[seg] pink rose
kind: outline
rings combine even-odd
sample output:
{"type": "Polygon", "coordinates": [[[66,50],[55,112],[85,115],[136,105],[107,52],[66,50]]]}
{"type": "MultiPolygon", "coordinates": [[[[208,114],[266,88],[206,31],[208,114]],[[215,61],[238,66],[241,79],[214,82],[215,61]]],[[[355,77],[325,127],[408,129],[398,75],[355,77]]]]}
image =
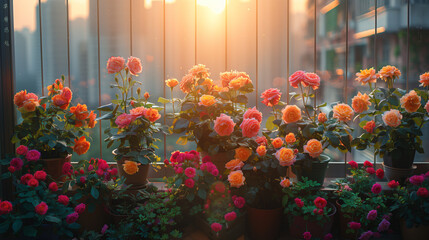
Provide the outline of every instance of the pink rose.
{"type": "Polygon", "coordinates": [[[267,146],[268,144],[268,142],[265,136],[259,136],[261,137],[256,137],[255,141],[259,144],[257,145],[263,145],[267,146]]]}
{"type": "Polygon", "coordinates": [[[16,169],[14,170],[21,170],[23,165],[23,160],[19,158],[13,158],[10,163],[10,166],[12,166],[16,169]]]}
{"type": "Polygon", "coordinates": [[[367,215],[367,219],[370,220],[375,220],[377,217],[377,210],[371,210],[367,215]]]}
{"type": "Polygon", "coordinates": [[[41,153],[39,151],[35,150],[32,150],[28,151],[26,155],[26,159],[29,161],[36,161],[40,159],[41,153]]]}
{"type": "Polygon", "coordinates": [[[305,87],[309,86],[313,88],[313,90],[317,90],[320,85],[320,78],[317,74],[313,73],[305,73],[305,77],[302,82],[303,86],[305,87]]]}
{"type": "Polygon", "coordinates": [[[134,120],[134,116],[130,115],[126,113],[123,113],[116,118],[115,122],[118,126],[120,128],[124,128],[129,126],[134,120]]]}
{"type": "Polygon", "coordinates": [[[388,230],[390,226],[390,222],[388,220],[384,219],[383,219],[378,226],[377,230],[379,231],[377,232],[383,232],[388,230]]]}
{"type": "Polygon", "coordinates": [[[289,82],[292,87],[297,88],[298,88],[300,82],[301,83],[305,78],[305,72],[300,70],[292,74],[289,78],[289,82]]]}
{"type": "Polygon", "coordinates": [[[196,174],[196,172],[195,168],[191,167],[189,167],[185,169],[185,175],[190,178],[194,178],[196,174]]]}
{"type": "Polygon", "coordinates": [[[222,230],[222,225],[218,223],[212,223],[211,226],[211,228],[214,232],[218,232],[222,230]]]}
{"type": "Polygon", "coordinates": [[[366,231],[368,232],[364,232],[360,235],[359,240],[367,240],[372,239],[370,238],[374,235],[372,231],[366,231]]]}
{"type": "Polygon", "coordinates": [[[236,125],[230,117],[222,113],[219,117],[218,116],[214,122],[214,129],[219,136],[229,136],[234,130],[235,125],[236,125]]]}
{"type": "Polygon", "coordinates": [[[424,107],[427,112],[429,113],[429,100],[425,105],[425,107],[424,107]]]}
{"type": "Polygon", "coordinates": [[[356,229],[354,230],[359,229],[361,228],[361,223],[355,222],[349,222],[348,225],[351,229],[356,229]]]}
{"type": "Polygon", "coordinates": [[[381,185],[377,183],[375,183],[372,187],[371,189],[372,193],[377,194],[379,194],[381,191],[381,185]]]}
{"type": "Polygon", "coordinates": [[[184,183],[185,183],[185,187],[186,186],[189,188],[193,188],[195,183],[193,179],[189,178],[190,179],[186,179],[184,183]]]}
{"type": "Polygon", "coordinates": [[[79,216],[78,213],[74,212],[66,216],[66,222],[69,224],[76,222],[79,216]]]}
{"type": "Polygon", "coordinates": [[[86,207],[87,206],[83,203],[81,203],[77,205],[74,210],[79,214],[81,214],[85,211],[86,207]]]}
{"type": "Polygon", "coordinates": [[[312,236],[310,232],[304,232],[303,235],[304,240],[310,240],[312,236]]]}
{"type": "Polygon", "coordinates": [[[260,129],[260,123],[257,119],[253,118],[249,118],[251,119],[244,119],[240,126],[241,130],[242,128],[242,133],[243,137],[249,137],[249,138],[257,136],[258,133],[260,129]]]}
{"type": "Polygon", "coordinates": [[[237,198],[233,199],[234,205],[238,208],[240,209],[244,207],[246,201],[245,200],[243,197],[235,197],[237,198]]]}
{"type": "Polygon", "coordinates": [[[250,108],[244,113],[243,117],[244,119],[248,119],[255,118],[260,124],[262,121],[262,113],[255,108],[257,107],[252,107],[254,108],[250,108]]]}
{"type": "Polygon", "coordinates": [[[113,56],[109,58],[107,64],[107,69],[109,74],[117,73],[124,69],[125,63],[125,59],[121,57],[113,57],[113,56]]]}
{"type": "Polygon", "coordinates": [[[419,185],[423,183],[424,179],[425,178],[421,175],[415,175],[409,178],[409,182],[414,185],[419,185]]]}
{"type": "Polygon", "coordinates": [[[261,98],[263,98],[263,99],[262,103],[269,107],[271,107],[277,105],[279,102],[282,94],[279,89],[275,88],[272,88],[268,89],[261,94],[261,98]]]}
{"type": "Polygon", "coordinates": [[[236,219],[237,215],[235,212],[231,212],[224,215],[225,220],[231,222],[229,221],[234,221],[236,219]]]}
{"type": "Polygon", "coordinates": [[[175,170],[176,174],[180,174],[183,173],[183,168],[181,167],[177,167],[175,170]]]}
{"type": "Polygon", "coordinates": [[[138,74],[142,72],[142,67],[141,60],[138,58],[130,56],[128,59],[127,64],[127,66],[129,70],[132,75],[138,76],[138,74]]]}
{"type": "Polygon", "coordinates": [[[25,145],[20,145],[16,150],[16,154],[21,155],[26,155],[28,151],[28,147],[24,146],[25,145]]]}

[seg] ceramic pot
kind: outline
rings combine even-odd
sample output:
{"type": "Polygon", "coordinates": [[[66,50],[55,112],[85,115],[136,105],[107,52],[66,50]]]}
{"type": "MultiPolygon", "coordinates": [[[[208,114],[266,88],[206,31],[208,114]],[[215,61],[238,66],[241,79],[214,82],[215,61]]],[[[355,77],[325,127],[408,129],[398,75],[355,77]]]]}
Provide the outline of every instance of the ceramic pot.
{"type": "Polygon", "coordinates": [[[398,148],[389,153],[384,154],[383,159],[384,165],[385,165],[389,167],[398,168],[408,169],[412,168],[416,151],[413,149],[402,148],[398,148]]]}
{"type": "Polygon", "coordinates": [[[385,175],[388,181],[395,180],[402,184],[403,183],[405,183],[405,180],[412,175],[413,175],[414,170],[418,167],[415,165],[411,166],[413,167],[407,168],[396,168],[388,166],[383,163],[382,164],[382,165],[384,169],[385,175]]]}
{"type": "Polygon", "coordinates": [[[260,209],[248,207],[247,212],[247,230],[251,239],[258,240],[273,240],[277,239],[280,233],[280,228],[282,220],[282,214],[283,208],[269,209],[260,209]]]}
{"type": "Polygon", "coordinates": [[[312,180],[317,182],[323,186],[324,181],[328,164],[331,159],[329,156],[325,155],[320,155],[318,160],[313,160],[310,167],[306,167],[300,164],[300,168],[296,167],[296,174],[299,181],[301,181],[302,177],[306,177],[308,180],[312,180]]]}
{"type": "MultiPolygon", "coordinates": [[[[149,164],[142,164],[138,166],[138,170],[139,169],[136,173],[131,175],[125,172],[123,168],[123,164],[127,161],[132,161],[132,157],[123,157],[119,160],[117,160],[117,166],[118,172],[120,177],[125,179],[124,183],[127,185],[133,185],[128,189],[131,190],[136,190],[140,189],[145,188],[148,182],[147,178],[148,176],[149,168],[149,164]]],[[[116,148],[112,153],[117,156],[116,150],[117,152],[116,148]]]]}

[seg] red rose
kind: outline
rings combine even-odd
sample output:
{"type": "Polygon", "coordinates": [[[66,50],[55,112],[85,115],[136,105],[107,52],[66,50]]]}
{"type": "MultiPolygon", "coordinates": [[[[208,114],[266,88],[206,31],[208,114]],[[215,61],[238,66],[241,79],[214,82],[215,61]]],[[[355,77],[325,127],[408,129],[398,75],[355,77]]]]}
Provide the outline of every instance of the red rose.
{"type": "Polygon", "coordinates": [[[376,173],[375,169],[372,167],[368,167],[366,170],[367,173],[371,174],[371,175],[376,173]]]}
{"type": "Polygon", "coordinates": [[[322,209],[327,205],[327,201],[323,198],[319,197],[317,197],[314,201],[315,206],[320,209],[322,209]]]}
{"type": "Polygon", "coordinates": [[[379,179],[383,179],[384,175],[384,173],[383,169],[377,169],[376,174],[376,175],[379,179]]]}
{"type": "Polygon", "coordinates": [[[347,163],[351,166],[349,167],[356,169],[354,168],[358,168],[358,164],[354,161],[351,161],[347,163]]]}
{"type": "Polygon", "coordinates": [[[6,214],[10,213],[13,209],[12,204],[8,201],[2,201],[4,202],[0,202],[0,215],[6,214]]]}
{"type": "Polygon", "coordinates": [[[45,215],[48,210],[48,205],[44,202],[42,202],[35,207],[35,212],[40,215],[45,215]]]}
{"type": "Polygon", "coordinates": [[[237,198],[233,199],[234,203],[234,205],[238,208],[243,208],[245,204],[245,199],[242,197],[235,197],[237,198]]]}
{"type": "Polygon", "coordinates": [[[417,194],[419,196],[423,198],[425,198],[429,196],[429,191],[425,188],[422,187],[418,189],[417,194]]]}
{"type": "Polygon", "coordinates": [[[39,181],[37,179],[33,178],[32,178],[28,180],[27,185],[31,187],[37,187],[39,185],[39,181]]]}
{"type": "Polygon", "coordinates": [[[16,154],[19,155],[23,155],[23,156],[27,154],[28,150],[28,147],[24,146],[25,145],[20,145],[16,150],[16,154]]]}
{"type": "Polygon", "coordinates": [[[361,228],[361,224],[357,222],[349,222],[348,225],[351,229],[356,229],[354,230],[359,229],[361,228]]]}
{"type": "Polygon", "coordinates": [[[49,185],[48,189],[49,187],[49,191],[50,189],[53,193],[54,192],[58,191],[58,187],[57,183],[53,182],[52,181],[49,185]]]}
{"type": "Polygon", "coordinates": [[[14,173],[16,169],[14,168],[16,167],[10,166],[9,165],[8,170],[9,172],[14,173]]]}
{"type": "Polygon", "coordinates": [[[373,164],[371,162],[367,161],[364,162],[364,167],[373,167],[373,164]]]}
{"type": "Polygon", "coordinates": [[[69,202],[69,198],[65,195],[60,195],[59,194],[58,199],[57,201],[65,206],[67,206],[69,202]]]}
{"type": "Polygon", "coordinates": [[[395,181],[396,180],[391,180],[388,184],[389,187],[391,188],[395,188],[399,186],[399,182],[395,181]]]}
{"type": "Polygon", "coordinates": [[[44,181],[46,179],[47,175],[45,171],[36,171],[34,174],[35,179],[39,180],[40,181],[44,181]]]}
{"type": "Polygon", "coordinates": [[[301,199],[297,198],[294,199],[296,200],[294,200],[296,204],[299,208],[301,208],[305,205],[304,204],[301,199]]]}

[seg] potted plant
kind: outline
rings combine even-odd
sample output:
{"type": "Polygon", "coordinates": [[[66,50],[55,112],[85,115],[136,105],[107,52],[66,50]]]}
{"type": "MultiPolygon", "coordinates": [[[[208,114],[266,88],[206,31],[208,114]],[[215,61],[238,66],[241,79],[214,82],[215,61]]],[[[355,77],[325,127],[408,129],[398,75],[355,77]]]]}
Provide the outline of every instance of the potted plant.
{"type": "Polygon", "coordinates": [[[386,196],[382,195],[381,186],[374,180],[383,178],[384,174],[382,169],[374,170],[373,164],[368,161],[364,162],[363,167],[359,167],[356,162],[350,160],[349,164],[351,168],[351,176],[345,179],[336,180],[337,190],[333,193],[336,197],[336,205],[339,216],[340,224],[340,231],[342,239],[355,239],[361,236],[380,235],[387,230],[385,226],[390,224],[390,219],[386,196]],[[382,227],[377,227],[381,224],[382,227]]]}
{"type": "Polygon", "coordinates": [[[115,74],[115,83],[110,87],[118,89],[120,93],[112,103],[99,107],[100,111],[107,111],[107,113],[98,119],[110,119],[110,127],[104,131],[109,136],[104,140],[108,143],[106,147],[111,147],[116,141],[120,144],[113,152],[118,165],[119,175],[125,178],[125,184],[129,185],[132,184],[134,189],[139,189],[146,185],[149,168],[149,164],[159,161],[159,157],[155,153],[156,146],[155,142],[160,140],[154,137],[154,134],[160,131],[161,124],[156,122],[161,116],[158,112],[161,108],[148,101],[149,93],[142,94],[140,86],[136,90],[137,94],[136,97],[132,96],[131,91],[135,85],[141,85],[141,82],[134,80],[132,76],[137,76],[142,70],[140,59],[133,57],[129,57],[127,62],[121,57],[112,57],[108,60],[107,69],[109,74],[115,74]]]}
{"type": "Polygon", "coordinates": [[[244,206],[243,198],[235,196],[231,196],[228,186],[222,179],[216,166],[208,155],[201,159],[199,152],[193,150],[189,152],[181,152],[177,151],[172,154],[170,160],[165,161],[166,166],[174,169],[175,174],[167,179],[167,183],[176,199],[184,214],[188,219],[183,222],[192,222],[191,218],[195,218],[195,224],[212,239],[231,239],[239,237],[244,231],[244,226],[243,221],[240,221],[242,214],[241,210],[244,206]]]}
{"type": "Polygon", "coordinates": [[[286,105],[281,112],[278,108],[273,108],[274,118],[271,118],[272,122],[268,122],[269,130],[275,129],[274,134],[286,140],[291,139],[290,147],[298,150],[295,164],[293,166],[293,171],[300,180],[303,176],[316,181],[323,185],[326,169],[331,157],[322,154],[325,149],[329,147],[336,148],[342,152],[351,152],[351,134],[353,130],[347,123],[351,120],[354,114],[352,109],[349,105],[342,103],[332,103],[333,109],[327,114],[320,110],[326,106],[326,102],[315,107],[311,106],[311,99],[315,96],[311,89],[315,92],[320,85],[320,79],[318,75],[314,73],[307,73],[299,70],[290,76],[289,81],[292,87],[301,89],[301,93],[290,93],[290,99],[302,100],[303,111],[296,105],[286,105]],[[280,114],[281,119],[277,118],[280,114]]]}
{"type": "Polygon", "coordinates": [[[81,216],[78,221],[82,226],[81,233],[85,230],[100,230],[103,226],[105,224],[109,222],[109,215],[105,205],[111,198],[112,194],[118,191],[123,183],[123,179],[117,178],[118,170],[109,166],[105,160],[92,158],[91,160],[81,160],[77,165],[73,166],[69,163],[65,163],[63,167],[63,172],[67,177],[66,181],[63,186],[63,192],[67,193],[72,198],[73,202],[77,205],[76,208],[81,209],[81,216]]]}
{"type": "Polygon", "coordinates": [[[390,183],[389,185],[394,189],[394,193],[392,197],[394,203],[391,207],[391,211],[400,218],[402,235],[403,239],[418,239],[424,236],[429,236],[429,190],[428,192],[429,184],[429,173],[422,175],[415,175],[409,178],[404,186],[399,186],[399,184],[390,183]]]}
{"type": "MultiPolygon", "coordinates": [[[[227,161],[232,159],[233,151],[236,147],[237,139],[241,137],[239,129],[248,99],[245,95],[254,91],[253,84],[249,77],[246,73],[233,71],[220,74],[221,82],[221,86],[216,85],[210,77],[209,69],[201,64],[194,66],[189,70],[188,74],[183,77],[180,83],[180,90],[187,95],[182,99],[176,98],[168,99],[160,98],[159,102],[172,104],[173,113],[166,115],[174,121],[170,130],[171,133],[183,134],[176,143],[184,145],[189,141],[194,141],[197,145],[197,150],[205,155],[210,155],[221,173],[224,165],[227,161]]],[[[179,82],[175,79],[170,79],[165,82],[170,88],[173,96],[173,89],[179,82]]]]}
{"type": "MultiPolygon", "coordinates": [[[[360,150],[366,149],[372,145],[374,149],[374,156],[378,155],[383,158],[383,164],[386,174],[387,179],[392,180],[403,181],[412,174],[415,151],[423,153],[422,143],[421,139],[422,133],[421,128],[428,120],[427,112],[423,107],[428,100],[428,95],[427,91],[416,89],[409,92],[399,88],[394,88],[394,81],[402,74],[395,66],[384,66],[376,75],[374,69],[369,69],[361,70],[356,79],[364,85],[368,83],[371,91],[368,95],[359,93],[353,99],[353,104],[355,111],[359,114],[355,117],[361,118],[360,126],[365,130],[360,136],[353,140],[353,146],[360,150]],[[387,88],[377,87],[373,88],[372,83],[375,83],[378,78],[387,82],[387,88]]],[[[428,86],[428,82],[422,82],[422,86],[428,86]]]]}
{"type": "MultiPolygon", "coordinates": [[[[72,92],[68,87],[64,87],[64,75],[61,79],[57,79],[52,85],[48,86],[49,96],[39,98],[35,93],[29,93],[25,90],[16,93],[14,97],[14,102],[21,114],[22,122],[15,126],[15,132],[11,143],[17,143],[40,152],[41,162],[45,171],[55,180],[60,180],[61,172],[61,168],[64,162],[70,162],[72,152],[76,152],[79,155],[84,154],[90,149],[90,143],[85,139],[88,135],[84,128],[93,128],[97,122],[95,113],[88,110],[85,104],[69,107],[72,99],[72,92]]],[[[18,150],[20,155],[24,155],[24,147],[18,150]]]]}
{"type": "Polygon", "coordinates": [[[330,234],[334,216],[336,212],[336,208],[335,205],[327,201],[327,193],[320,190],[320,184],[312,180],[308,180],[303,176],[302,181],[296,182],[287,187],[283,188],[284,195],[283,198],[284,213],[287,214],[289,222],[289,230],[291,235],[297,238],[306,237],[310,236],[318,238],[322,238],[329,234],[330,234]]]}
{"type": "Polygon", "coordinates": [[[48,175],[44,170],[32,171],[28,167],[28,162],[24,161],[19,163],[23,169],[28,169],[29,171],[22,175],[20,171],[11,170],[18,165],[14,162],[9,168],[9,172],[2,175],[2,178],[12,178],[12,182],[15,188],[13,201],[8,201],[4,199],[0,200],[0,238],[5,239],[59,239],[72,238],[76,236],[75,231],[81,227],[76,221],[81,216],[74,209],[69,198],[58,190],[58,183],[51,181],[48,182],[48,175]]]}

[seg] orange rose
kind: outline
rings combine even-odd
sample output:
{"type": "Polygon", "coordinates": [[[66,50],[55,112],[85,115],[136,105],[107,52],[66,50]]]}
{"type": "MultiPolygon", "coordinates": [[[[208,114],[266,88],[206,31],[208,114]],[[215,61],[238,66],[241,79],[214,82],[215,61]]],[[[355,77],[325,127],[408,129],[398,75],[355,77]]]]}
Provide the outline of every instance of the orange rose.
{"type": "Polygon", "coordinates": [[[121,165],[123,165],[123,169],[127,174],[132,175],[133,175],[139,171],[139,167],[137,166],[141,165],[141,163],[137,163],[133,161],[124,160],[126,161],[125,162],[125,163],[121,165]]]}
{"type": "Polygon", "coordinates": [[[415,112],[418,110],[421,105],[421,97],[417,95],[417,93],[413,90],[403,96],[400,100],[401,105],[406,111],[410,113],[415,112]]]}
{"type": "Polygon", "coordinates": [[[234,130],[235,125],[236,125],[233,121],[229,116],[222,113],[219,117],[218,116],[214,122],[214,129],[219,136],[227,136],[231,135],[234,130]]]}
{"type": "Polygon", "coordinates": [[[233,171],[238,170],[242,169],[240,168],[245,164],[239,159],[234,159],[230,161],[225,164],[225,168],[226,168],[233,171]]]}
{"type": "Polygon", "coordinates": [[[78,120],[85,120],[89,115],[86,104],[80,105],[82,104],[78,104],[76,107],[72,107],[70,108],[70,112],[74,114],[78,120]]]}
{"type": "Polygon", "coordinates": [[[147,92],[145,92],[144,95],[144,97],[146,100],[150,98],[150,94],[147,92]]]}
{"type": "Polygon", "coordinates": [[[369,97],[366,93],[362,95],[359,91],[358,93],[359,94],[352,98],[352,106],[355,112],[357,113],[361,113],[368,110],[369,109],[369,105],[371,105],[371,103],[369,101],[370,98],[369,97]]]}
{"type": "Polygon", "coordinates": [[[97,115],[93,112],[95,111],[91,111],[89,115],[89,119],[88,126],[90,128],[94,128],[97,122],[96,119],[95,121],[97,115]]]}
{"type": "Polygon", "coordinates": [[[338,119],[340,121],[345,121],[343,122],[349,121],[353,118],[354,114],[353,110],[349,105],[345,104],[337,104],[333,109],[333,117],[338,119]]]}
{"type": "Polygon", "coordinates": [[[290,166],[296,161],[296,157],[293,150],[292,149],[283,147],[277,151],[275,155],[281,166],[290,166]]]}
{"type": "Polygon", "coordinates": [[[39,102],[37,100],[29,99],[31,100],[26,100],[23,105],[22,108],[27,112],[31,112],[35,111],[36,107],[39,106],[39,102]]]}
{"type": "Polygon", "coordinates": [[[179,84],[179,81],[176,79],[169,79],[165,81],[166,85],[171,88],[173,88],[179,84]]]}
{"type": "Polygon", "coordinates": [[[181,82],[180,83],[180,88],[182,92],[187,93],[191,92],[192,91],[192,87],[194,84],[194,78],[192,74],[188,74],[183,77],[181,82]]]}
{"type": "Polygon", "coordinates": [[[207,86],[208,90],[209,88],[210,90],[213,85],[213,80],[208,78],[205,78],[203,82],[200,84],[203,85],[207,86]]]}
{"type": "Polygon", "coordinates": [[[200,101],[199,105],[202,105],[207,107],[212,105],[216,103],[216,100],[214,96],[210,95],[203,95],[200,97],[200,101]]]}
{"type": "Polygon", "coordinates": [[[360,72],[356,73],[356,79],[354,79],[362,84],[360,85],[364,85],[367,83],[376,83],[376,79],[377,77],[374,69],[372,68],[368,69],[360,70],[360,72]]]}
{"type": "Polygon", "coordinates": [[[190,73],[193,77],[202,78],[206,78],[210,76],[209,70],[206,66],[202,64],[200,64],[193,66],[188,72],[189,75],[190,73]]]}
{"type": "Polygon", "coordinates": [[[307,143],[303,148],[305,153],[308,153],[312,158],[316,158],[320,156],[320,155],[323,151],[323,147],[321,143],[321,142],[316,139],[312,139],[307,142],[307,143]]]}
{"type": "Polygon", "coordinates": [[[228,87],[232,89],[237,90],[244,86],[245,86],[245,85],[247,81],[247,79],[243,77],[240,77],[236,78],[230,81],[228,87]]]}
{"type": "Polygon", "coordinates": [[[378,77],[386,81],[389,79],[393,79],[397,78],[402,75],[401,74],[400,70],[398,69],[394,66],[386,65],[388,66],[384,66],[378,73],[378,77]]]}
{"type": "Polygon", "coordinates": [[[301,112],[300,108],[295,105],[287,105],[282,111],[283,115],[282,118],[285,123],[292,123],[301,120],[301,112]]]}
{"type": "Polygon", "coordinates": [[[14,99],[14,103],[18,108],[22,107],[25,100],[28,100],[26,99],[27,91],[25,90],[23,90],[15,94],[14,99]]]}
{"type": "Polygon", "coordinates": [[[137,117],[144,116],[147,110],[146,108],[142,107],[138,107],[130,110],[130,115],[135,116],[133,117],[137,117]]]}
{"type": "Polygon", "coordinates": [[[257,154],[262,157],[265,156],[267,151],[265,145],[260,145],[256,150],[257,154]]]}
{"type": "Polygon", "coordinates": [[[228,176],[228,180],[229,182],[231,187],[239,188],[239,187],[243,186],[245,181],[245,177],[243,176],[243,172],[240,170],[235,170],[237,171],[232,171],[228,176]]]}
{"type": "Polygon", "coordinates": [[[150,108],[145,111],[144,115],[149,121],[154,122],[161,118],[161,116],[158,111],[159,110],[150,108]]]}
{"type": "Polygon", "coordinates": [[[255,118],[260,124],[262,121],[262,113],[255,108],[257,107],[252,107],[254,108],[250,108],[244,113],[243,117],[244,119],[255,118]]]}
{"type": "Polygon", "coordinates": [[[279,137],[276,138],[271,141],[273,142],[271,142],[274,148],[278,148],[282,147],[284,143],[282,139],[279,137]]]}
{"type": "Polygon", "coordinates": [[[373,120],[369,121],[368,121],[363,128],[365,130],[369,133],[373,133],[374,127],[375,129],[375,121],[373,120]]]}
{"type": "Polygon", "coordinates": [[[229,87],[229,83],[234,79],[240,77],[242,77],[248,79],[248,81],[246,82],[251,82],[250,79],[249,75],[248,75],[244,72],[230,71],[232,72],[224,72],[220,74],[221,84],[222,82],[222,87],[229,87]]]}
{"type": "Polygon", "coordinates": [[[319,113],[318,117],[318,121],[321,123],[323,123],[327,121],[327,117],[325,113],[321,112],[322,113],[319,113]]]}
{"type": "Polygon", "coordinates": [[[61,95],[56,95],[52,98],[52,102],[54,106],[59,107],[64,110],[68,108],[69,104],[69,100],[68,102],[67,99],[66,99],[61,95]]]}
{"type": "Polygon", "coordinates": [[[236,149],[235,150],[235,158],[238,159],[239,159],[244,162],[248,160],[248,159],[252,154],[252,150],[248,148],[244,147],[240,147],[236,149]]]}
{"type": "Polygon", "coordinates": [[[285,140],[288,144],[292,144],[296,142],[296,139],[294,133],[288,133],[290,134],[286,135],[285,140]]]}
{"type": "Polygon", "coordinates": [[[72,99],[72,91],[67,87],[66,87],[61,91],[61,95],[67,102],[68,100],[69,104],[72,99]]]}
{"type": "Polygon", "coordinates": [[[289,179],[287,178],[281,178],[280,184],[283,188],[288,187],[290,187],[291,184],[289,179]]]}
{"type": "Polygon", "coordinates": [[[419,82],[422,83],[419,85],[425,87],[429,86],[429,72],[427,72],[425,73],[421,75],[420,74],[420,78],[419,82]]]}
{"type": "Polygon", "coordinates": [[[57,93],[58,90],[62,90],[63,89],[63,85],[60,79],[56,79],[54,83],[53,84],[48,86],[47,88],[49,92],[48,95],[52,95],[57,93]]]}
{"type": "Polygon", "coordinates": [[[85,154],[89,149],[90,147],[90,142],[86,141],[86,140],[85,136],[83,136],[79,138],[74,140],[75,144],[73,148],[74,151],[79,155],[85,154]]]}
{"type": "Polygon", "coordinates": [[[382,115],[382,118],[385,124],[391,127],[396,127],[400,125],[401,124],[402,116],[400,112],[398,110],[394,109],[393,110],[387,111],[382,115]]]}

